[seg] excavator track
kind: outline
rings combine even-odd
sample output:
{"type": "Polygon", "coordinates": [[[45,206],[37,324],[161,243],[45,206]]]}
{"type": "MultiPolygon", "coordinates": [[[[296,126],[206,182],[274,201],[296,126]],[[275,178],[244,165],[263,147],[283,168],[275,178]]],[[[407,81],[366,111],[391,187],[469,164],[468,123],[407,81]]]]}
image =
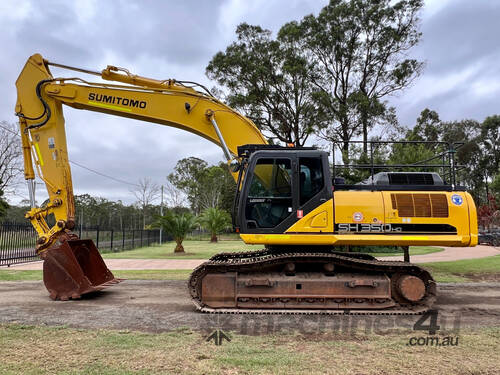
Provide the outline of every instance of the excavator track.
{"type": "Polygon", "coordinates": [[[355,315],[409,315],[422,314],[430,308],[436,299],[436,284],[428,271],[414,264],[394,261],[379,261],[367,254],[335,252],[327,249],[317,250],[289,248],[255,250],[254,252],[218,253],[192,271],[188,284],[192,300],[199,311],[207,313],[240,314],[302,314],[355,315]],[[291,284],[303,287],[297,280],[319,283],[315,293],[310,295],[292,294],[279,294],[291,284]],[[319,295],[325,287],[334,283],[345,294],[319,295]],[[210,293],[225,295],[224,300],[210,301],[210,293]],[[273,294],[268,291],[281,287],[277,293],[273,294]]]}

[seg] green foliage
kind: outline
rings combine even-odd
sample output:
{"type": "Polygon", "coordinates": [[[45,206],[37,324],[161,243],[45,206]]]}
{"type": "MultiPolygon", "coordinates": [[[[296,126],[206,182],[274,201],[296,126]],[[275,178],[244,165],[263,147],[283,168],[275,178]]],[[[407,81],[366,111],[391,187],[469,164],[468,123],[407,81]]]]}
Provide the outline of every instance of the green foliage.
{"type": "Polygon", "coordinates": [[[217,242],[217,235],[223,231],[231,227],[231,217],[226,211],[215,208],[207,208],[201,215],[199,219],[200,222],[203,227],[210,232],[211,236],[211,242],[217,242]]]}
{"type": "MultiPolygon", "coordinates": [[[[315,68],[314,83],[318,90],[314,95],[325,116],[331,119],[329,126],[321,133],[324,138],[342,145],[344,163],[348,163],[349,148],[348,141],[362,134],[364,142],[368,140],[368,132],[376,123],[386,123],[392,118],[391,110],[383,100],[386,96],[402,90],[412,83],[422,71],[423,63],[416,60],[407,58],[409,50],[419,42],[421,34],[418,30],[418,15],[423,5],[422,0],[403,0],[396,3],[386,0],[377,1],[369,0],[332,0],[321,11],[318,16],[310,15],[305,17],[299,22],[294,21],[282,27],[280,34],[285,32],[296,37],[298,43],[315,68]]],[[[367,153],[366,143],[363,151],[367,153]]]]}
{"type": "Polygon", "coordinates": [[[491,184],[490,187],[491,190],[497,200],[500,201],[500,173],[496,175],[491,184]]]}
{"type": "Polygon", "coordinates": [[[3,192],[0,188],[0,219],[4,217],[6,214],[9,207],[8,203],[4,200],[3,196],[3,192]]]}
{"type": "MultiPolygon", "coordinates": [[[[404,164],[404,165],[415,164],[429,159],[436,155],[435,150],[424,144],[394,144],[391,151],[389,158],[389,164],[399,165],[404,164]]],[[[414,167],[405,168],[405,171],[426,171],[430,169],[416,166],[414,167]]],[[[438,164],[442,164],[442,160],[437,160],[438,163],[434,162],[434,164],[438,164]]],[[[424,164],[432,164],[433,162],[431,161],[424,164]]]]}
{"type": "MultiPolygon", "coordinates": [[[[141,207],[133,205],[126,205],[119,201],[111,201],[105,198],[92,196],[88,194],[84,194],[75,196],[76,221],[78,226],[82,223],[84,227],[99,227],[102,229],[112,229],[116,230],[129,229],[143,229],[144,218],[143,216],[144,212],[141,207]]],[[[150,205],[147,208],[145,220],[147,227],[153,220],[153,215],[159,212],[159,206],[150,205]]]]}
{"type": "Polygon", "coordinates": [[[234,199],[235,199],[236,189],[236,183],[234,178],[229,169],[228,163],[224,162],[219,162],[219,168],[223,169],[224,173],[222,179],[222,189],[221,196],[219,201],[218,208],[228,212],[232,212],[234,199]]]}
{"type": "Polygon", "coordinates": [[[234,180],[229,171],[227,164],[221,163],[217,166],[210,166],[203,160],[193,157],[178,160],[173,172],[168,177],[169,182],[176,188],[185,193],[193,211],[198,214],[204,209],[213,207],[229,210],[231,209],[236,188],[234,180]]]}
{"type": "Polygon", "coordinates": [[[168,175],[168,181],[177,188],[185,193],[192,209],[198,214],[200,211],[200,204],[197,199],[203,188],[200,182],[205,171],[208,165],[205,161],[195,157],[190,157],[179,160],[176,165],[173,172],[168,175]]]}
{"type": "Polygon", "coordinates": [[[179,214],[169,211],[163,216],[158,216],[156,221],[155,226],[161,226],[165,232],[173,237],[177,245],[174,250],[175,253],[184,252],[184,247],[183,249],[182,243],[187,234],[194,230],[196,228],[197,222],[196,217],[190,213],[185,213],[179,214]]]}
{"type": "Polygon", "coordinates": [[[207,67],[206,72],[209,77],[228,89],[229,93],[226,99],[232,107],[239,109],[255,122],[260,129],[270,134],[271,138],[286,143],[293,143],[298,146],[303,145],[308,137],[322,122],[321,112],[314,100],[314,87],[312,79],[315,73],[313,63],[302,51],[294,32],[282,31],[276,39],[272,38],[271,31],[243,23],[236,28],[237,41],[228,46],[224,52],[218,52],[212,59],[207,67]]]}
{"type": "Polygon", "coordinates": [[[485,166],[490,176],[494,176],[500,172],[500,115],[488,116],[481,125],[481,142],[485,152],[488,156],[488,160],[485,166]]]}

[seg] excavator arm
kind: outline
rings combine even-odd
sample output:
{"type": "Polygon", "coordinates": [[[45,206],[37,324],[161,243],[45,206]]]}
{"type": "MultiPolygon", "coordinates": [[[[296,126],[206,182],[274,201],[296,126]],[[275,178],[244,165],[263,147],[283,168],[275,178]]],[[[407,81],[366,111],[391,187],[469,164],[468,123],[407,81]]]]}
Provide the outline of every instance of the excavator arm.
{"type": "Polygon", "coordinates": [[[16,82],[18,97],[16,107],[21,129],[25,176],[28,181],[32,209],[26,214],[38,233],[37,251],[42,251],[55,243],[61,235],[73,229],[75,222],[74,200],[63,113],[63,104],[71,107],[161,124],[185,130],[198,135],[220,146],[228,161],[237,161],[237,147],[244,144],[267,144],[265,139],[254,123],[215,98],[208,92],[199,92],[192,87],[192,83],[179,82],[171,79],[162,81],[133,75],[125,69],[109,66],[100,73],[48,62],[38,53],[29,58],[16,82]],[[50,64],[95,75],[110,83],[88,82],[76,77],[54,78],[49,69],[50,64]],[[46,186],[49,196],[48,202],[41,207],[35,206],[33,182],[36,170],[46,186]],[[47,224],[47,217],[50,213],[54,215],[55,223],[52,227],[47,224]]]}

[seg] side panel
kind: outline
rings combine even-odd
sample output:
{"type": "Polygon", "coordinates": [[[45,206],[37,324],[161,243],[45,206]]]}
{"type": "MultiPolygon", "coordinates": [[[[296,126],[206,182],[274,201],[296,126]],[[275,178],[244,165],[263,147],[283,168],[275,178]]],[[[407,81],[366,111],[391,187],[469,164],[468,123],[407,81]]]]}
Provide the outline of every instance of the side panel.
{"type": "Polygon", "coordinates": [[[445,192],[395,191],[389,192],[353,191],[336,191],[334,195],[334,199],[322,204],[288,228],[284,234],[263,233],[258,235],[242,234],[242,239],[247,243],[257,244],[282,245],[292,244],[299,245],[392,245],[397,246],[420,245],[453,246],[465,247],[477,245],[477,220],[475,204],[467,192],[445,192]]]}
{"type": "Polygon", "coordinates": [[[336,224],[341,223],[378,224],[384,222],[384,201],[382,192],[360,191],[337,191],[334,193],[335,211],[335,218],[336,224]]]}
{"type": "Polygon", "coordinates": [[[326,202],[322,204],[310,212],[300,220],[298,221],[288,229],[287,228],[286,233],[333,233],[334,224],[333,221],[333,200],[331,199],[326,202]]]}

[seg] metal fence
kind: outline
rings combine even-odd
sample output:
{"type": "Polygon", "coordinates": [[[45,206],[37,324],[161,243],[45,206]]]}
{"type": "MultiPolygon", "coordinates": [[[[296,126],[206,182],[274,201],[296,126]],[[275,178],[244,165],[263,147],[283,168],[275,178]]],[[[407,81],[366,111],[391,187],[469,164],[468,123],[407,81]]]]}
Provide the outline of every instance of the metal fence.
{"type": "Polygon", "coordinates": [[[36,231],[34,229],[31,225],[11,223],[0,224],[0,266],[15,264],[33,261],[38,259],[34,249],[37,237],[36,231]]]}
{"type": "MultiPolygon", "coordinates": [[[[101,253],[117,252],[141,247],[150,246],[160,242],[160,230],[103,230],[99,228],[87,228],[83,227],[73,231],[83,239],[92,239],[101,253]]],[[[6,266],[40,260],[34,250],[37,237],[36,231],[30,224],[8,223],[0,223],[0,266],[6,266]]],[[[172,240],[166,237],[164,233],[162,240],[165,241],[172,240]]]]}

